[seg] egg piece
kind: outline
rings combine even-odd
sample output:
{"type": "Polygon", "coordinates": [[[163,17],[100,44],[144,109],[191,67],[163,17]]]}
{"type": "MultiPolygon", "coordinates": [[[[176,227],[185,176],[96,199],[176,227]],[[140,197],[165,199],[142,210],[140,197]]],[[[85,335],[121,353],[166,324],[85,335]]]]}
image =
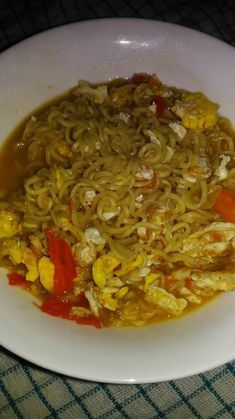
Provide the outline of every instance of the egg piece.
{"type": "Polygon", "coordinates": [[[128,293],[129,289],[127,286],[125,286],[121,288],[116,292],[116,296],[118,299],[122,298],[128,293]]]}
{"type": "Polygon", "coordinates": [[[220,158],[221,160],[219,166],[215,171],[215,175],[218,176],[219,180],[219,181],[224,180],[228,177],[228,174],[229,172],[226,166],[230,162],[231,158],[232,157],[222,154],[221,153],[220,158]]]}
{"type": "Polygon", "coordinates": [[[215,291],[230,291],[235,289],[235,271],[193,271],[190,276],[193,281],[194,281],[196,286],[202,289],[205,289],[215,291]]]}
{"type": "Polygon", "coordinates": [[[183,244],[182,248],[180,252],[191,256],[195,258],[204,256],[210,259],[216,257],[225,255],[233,252],[235,244],[234,240],[235,238],[235,226],[233,223],[215,222],[207,227],[203,228],[199,231],[190,235],[185,239],[183,240],[183,244]]]}
{"type": "Polygon", "coordinates": [[[66,157],[70,158],[72,154],[71,150],[70,149],[69,145],[64,142],[62,142],[57,145],[57,150],[60,155],[66,157]]]}
{"type": "Polygon", "coordinates": [[[22,261],[25,265],[28,271],[26,274],[26,280],[31,282],[35,282],[39,275],[38,270],[37,262],[37,258],[36,256],[30,248],[25,247],[23,250],[23,256],[22,261]]]}
{"type": "Polygon", "coordinates": [[[0,239],[4,238],[8,238],[12,237],[19,232],[20,228],[20,220],[19,216],[15,213],[9,210],[0,210],[0,239]]]}
{"type": "Polygon", "coordinates": [[[44,252],[42,243],[40,239],[36,234],[33,234],[29,236],[29,238],[31,243],[34,248],[35,253],[36,253],[41,256],[42,253],[43,255],[43,251],[44,252]]]}
{"type": "Polygon", "coordinates": [[[90,206],[91,205],[93,200],[96,196],[96,192],[93,190],[86,190],[84,194],[84,197],[86,204],[90,206]]]}
{"type": "Polygon", "coordinates": [[[116,310],[118,306],[118,300],[116,299],[108,293],[101,293],[98,295],[98,299],[101,305],[106,308],[112,311],[116,311],[116,310]]]}
{"type": "Polygon", "coordinates": [[[99,307],[94,290],[95,289],[91,288],[90,289],[85,291],[85,295],[89,303],[91,309],[93,313],[97,316],[99,316],[99,307]]]}
{"type": "Polygon", "coordinates": [[[169,127],[175,132],[180,140],[184,138],[187,132],[186,128],[182,125],[177,122],[171,122],[170,124],[169,122],[169,127]]]}
{"type": "Polygon", "coordinates": [[[211,102],[204,94],[199,92],[195,93],[183,93],[181,100],[175,103],[171,109],[175,114],[181,118],[182,123],[184,127],[194,129],[203,130],[208,129],[212,127],[216,124],[218,117],[217,110],[219,106],[215,103],[211,102]]]}
{"type": "Polygon", "coordinates": [[[96,251],[95,253],[94,245],[91,244],[93,243],[89,243],[89,245],[85,245],[87,246],[81,248],[80,253],[80,259],[81,259],[80,263],[87,265],[88,265],[92,264],[95,260],[96,256],[96,251]]]}
{"type": "Polygon", "coordinates": [[[13,264],[20,264],[22,261],[23,256],[23,252],[22,245],[19,239],[20,238],[13,238],[8,240],[7,239],[6,245],[10,260],[11,260],[13,264]]]}
{"type": "Polygon", "coordinates": [[[143,254],[139,254],[134,261],[131,262],[125,266],[124,266],[120,269],[118,269],[115,273],[120,277],[121,277],[125,275],[139,267],[142,266],[145,260],[145,258],[143,254]]]}
{"type": "Polygon", "coordinates": [[[155,304],[162,309],[168,313],[175,316],[178,316],[182,314],[187,306],[188,303],[186,299],[182,298],[176,298],[173,294],[168,292],[162,288],[159,287],[157,282],[153,282],[149,287],[145,295],[145,299],[149,302],[155,304]]]}
{"type": "Polygon", "coordinates": [[[164,274],[158,273],[149,273],[145,278],[144,288],[144,292],[148,292],[147,291],[152,283],[158,279],[161,279],[161,276],[164,274]]]}
{"type": "Polygon", "coordinates": [[[148,167],[144,164],[141,164],[137,171],[135,176],[138,181],[145,180],[152,180],[154,177],[154,172],[152,168],[148,167]]]}
{"type": "Polygon", "coordinates": [[[101,85],[94,88],[90,86],[87,82],[80,80],[77,87],[74,91],[74,94],[78,96],[83,95],[87,95],[91,96],[94,100],[94,102],[98,104],[102,104],[108,96],[108,90],[106,85],[101,85]]]}
{"type": "Polygon", "coordinates": [[[84,233],[84,237],[87,243],[91,242],[96,245],[101,245],[105,243],[105,241],[100,232],[97,228],[89,227],[91,228],[87,228],[84,233]]]}
{"type": "Polygon", "coordinates": [[[187,173],[191,178],[192,180],[193,178],[200,179],[206,179],[211,176],[212,170],[209,160],[206,156],[196,156],[196,160],[194,164],[189,168],[187,173]]]}
{"type": "MultiPolygon", "coordinates": [[[[184,280],[189,278],[193,281],[195,286],[201,289],[215,292],[216,291],[230,291],[235,289],[235,270],[211,271],[202,270],[186,268],[181,268],[171,273],[171,277],[177,280],[184,280]]],[[[186,299],[190,293],[185,292],[185,288],[181,289],[182,294],[184,294],[186,299]]]]}
{"type": "Polygon", "coordinates": [[[201,304],[202,301],[200,297],[199,296],[195,294],[186,287],[182,287],[179,291],[180,295],[182,296],[188,301],[193,304],[201,304]]]}
{"type": "Polygon", "coordinates": [[[112,273],[114,270],[120,263],[119,258],[118,260],[115,256],[109,255],[102,255],[95,261],[92,267],[92,272],[94,281],[99,288],[104,288],[105,285],[107,280],[108,275],[112,273]]]}
{"type": "Polygon", "coordinates": [[[39,260],[38,265],[38,269],[40,281],[43,286],[47,291],[52,292],[53,292],[54,286],[54,278],[55,268],[49,257],[44,256],[39,260]]]}

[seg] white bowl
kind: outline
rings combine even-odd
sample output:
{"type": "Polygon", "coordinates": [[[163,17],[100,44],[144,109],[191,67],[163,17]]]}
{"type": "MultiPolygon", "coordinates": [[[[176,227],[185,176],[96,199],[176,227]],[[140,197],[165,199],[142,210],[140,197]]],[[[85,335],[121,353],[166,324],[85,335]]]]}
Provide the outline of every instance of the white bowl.
{"type": "MultiPolygon", "coordinates": [[[[9,49],[0,55],[0,84],[1,90],[0,113],[0,137],[2,142],[21,119],[41,104],[75,85],[79,78],[97,82],[120,76],[129,76],[134,72],[157,73],[163,82],[195,91],[203,91],[214,101],[221,104],[221,113],[229,117],[235,123],[235,50],[222,42],[196,31],[170,24],[144,20],[126,19],[108,19],[71,24],[48,31],[33,37],[9,49]]],[[[96,381],[118,383],[145,383],[174,379],[198,373],[220,365],[233,359],[235,355],[235,293],[226,293],[196,311],[180,319],[143,328],[104,329],[98,330],[51,317],[41,312],[32,303],[32,297],[19,289],[8,286],[5,272],[1,270],[0,293],[0,344],[20,356],[40,366],[71,376],[96,381]]]]}

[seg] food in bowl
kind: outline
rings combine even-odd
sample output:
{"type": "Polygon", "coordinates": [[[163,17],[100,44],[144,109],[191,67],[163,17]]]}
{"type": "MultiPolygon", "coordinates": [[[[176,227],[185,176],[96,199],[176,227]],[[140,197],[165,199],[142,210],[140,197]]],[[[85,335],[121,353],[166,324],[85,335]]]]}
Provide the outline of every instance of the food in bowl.
{"type": "Polygon", "coordinates": [[[222,291],[229,291],[235,288],[235,141],[230,122],[218,114],[218,106],[201,93],[193,93],[162,84],[156,76],[140,73],[129,79],[116,79],[111,82],[94,85],[82,81],[68,94],[37,112],[21,125],[5,144],[1,152],[0,251],[1,264],[8,268],[9,284],[22,286],[40,299],[39,309],[49,314],[96,327],[109,326],[140,326],[178,317],[201,305],[222,291]],[[4,171],[10,161],[12,168],[11,173],[4,171]]]}

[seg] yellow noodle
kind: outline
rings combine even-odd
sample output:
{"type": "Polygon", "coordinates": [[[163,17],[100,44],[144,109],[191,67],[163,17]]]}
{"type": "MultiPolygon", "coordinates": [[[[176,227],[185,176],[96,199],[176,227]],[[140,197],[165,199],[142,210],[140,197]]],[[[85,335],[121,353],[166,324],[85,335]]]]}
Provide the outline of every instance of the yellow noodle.
{"type": "MultiPolygon", "coordinates": [[[[142,264],[120,279],[122,285],[131,286],[124,298],[120,319],[113,317],[113,324],[145,324],[151,317],[155,318],[163,310],[148,303],[143,297],[147,272],[160,273],[161,278],[160,285],[166,283],[165,276],[180,268],[198,268],[197,262],[204,263],[208,270],[222,266],[221,260],[204,254],[201,260],[182,250],[192,234],[202,230],[215,222],[222,221],[212,207],[223,186],[235,191],[234,139],[224,118],[219,117],[213,126],[207,129],[184,128],[182,118],[174,113],[173,107],[183,96],[183,91],[175,88],[171,89],[158,83],[152,85],[145,82],[139,84],[118,80],[102,86],[104,90],[100,97],[98,93],[99,86],[91,86],[84,82],[79,82],[78,87],[65,99],[29,120],[19,143],[23,143],[28,157],[26,167],[20,161],[16,162],[19,171],[24,169],[25,176],[21,185],[5,200],[0,200],[0,215],[7,211],[18,215],[20,225],[14,236],[31,249],[35,247],[34,236],[38,238],[42,249],[38,253],[48,256],[48,247],[45,229],[50,229],[70,244],[75,258],[81,268],[76,282],[84,291],[91,289],[95,296],[101,292],[93,281],[92,266],[100,256],[115,256],[126,269],[139,257],[142,264]],[[156,98],[159,94],[165,98],[168,107],[161,116],[156,116],[156,98]],[[218,171],[224,157],[226,161],[226,169],[220,178],[218,171]],[[177,126],[182,130],[177,134],[177,126]]],[[[8,240],[4,238],[0,243],[0,258],[9,256],[7,252],[8,240]]],[[[118,273],[112,273],[106,278],[107,282],[118,278],[118,273]]],[[[184,281],[174,286],[175,297],[179,297],[179,287],[184,281]]]]}

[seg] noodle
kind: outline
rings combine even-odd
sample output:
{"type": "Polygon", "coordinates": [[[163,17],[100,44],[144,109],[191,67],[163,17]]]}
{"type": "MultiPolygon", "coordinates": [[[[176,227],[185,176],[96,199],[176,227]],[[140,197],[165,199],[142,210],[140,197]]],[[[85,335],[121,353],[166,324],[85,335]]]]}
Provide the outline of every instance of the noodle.
{"type": "Polygon", "coordinates": [[[92,86],[82,80],[69,96],[28,120],[18,144],[23,144],[26,165],[20,159],[15,162],[23,173],[22,183],[4,196],[0,203],[0,259],[10,267],[9,282],[20,281],[28,283],[31,290],[41,298],[43,311],[85,324],[112,326],[143,325],[179,316],[205,301],[211,295],[235,288],[235,272],[232,268],[235,260],[235,219],[221,205],[220,194],[231,197],[235,187],[235,142],[229,122],[217,114],[218,106],[201,93],[191,93],[164,85],[154,76],[138,73],[129,80],[115,80],[110,83],[92,86]],[[71,309],[66,315],[59,311],[59,303],[71,309]],[[221,281],[214,282],[217,273],[221,271],[221,281]],[[54,310],[47,308],[53,296],[54,310]]]}

